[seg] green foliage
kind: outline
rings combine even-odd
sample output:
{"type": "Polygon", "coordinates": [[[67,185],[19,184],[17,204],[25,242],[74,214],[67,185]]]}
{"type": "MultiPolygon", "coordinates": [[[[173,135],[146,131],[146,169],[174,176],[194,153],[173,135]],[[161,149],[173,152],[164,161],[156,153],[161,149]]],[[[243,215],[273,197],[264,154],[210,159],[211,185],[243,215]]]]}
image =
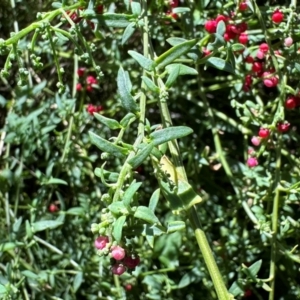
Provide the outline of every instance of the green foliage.
{"type": "Polygon", "coordinates": [[[296,299],[300,297],[299,279],[299,164],[299,68],[298,57],[299,39],[296,8],[280,1],[275,2],[247,1],[248,8],[244,11],[238,8],[241,2],[215,1],[178,1],[178,7],[171,7],[171,1],[83,1],[4,1],[0,5],[1,30],[0,49],[1,74],[0,125],[0,299],[153,299],[296,299]],[[117,245],[124,247],[128,259],[141,259],[135,269],[112,258],[111,251],[117,245]],[[225,37],[230,27],[237,31],[243,22],[247,23],[248,44],[244,44],[237,35],[231,38],[225,37]],[[210,35],[204,28],[205,22],[222,14],[226,16],[210,35]],[[259,138],[259,145],[250,148],[252,136],[257,136],[260,127],[267,128],[271,135],[259,138]],[[248,56],[263,64],[263,72],[254,72],[252,64],[244,62],[248,56]],[[127,267],[126,272],[119,277],[112,275],[112,267],[120,263],[127,267]],[[95,248],[95,240],[100,236],[108,237],[109,241],[104,249],[95,248]],[[285,16],[282,23],[272,22],[272,14],[277,7],[285,16]],[[262,42],[270,48],[261,59],[257,58],[262,42]],[[286,121],[292,125],[288,131],[280,132],[277,125],[286,121]],[[258,165],[252,168],[247,167],[248,158],[257,159],[258,165]],[[266,80],[274,77],[278,84],[267,87],[266,80]],[[296,99],[292,110],[285,102],[291,97],[296,99]],[[286,45],[286,37],[293,37],[292,46],[286,45]],[[247,76],[251,75],[252,83],[247,82],[247,76]]]}

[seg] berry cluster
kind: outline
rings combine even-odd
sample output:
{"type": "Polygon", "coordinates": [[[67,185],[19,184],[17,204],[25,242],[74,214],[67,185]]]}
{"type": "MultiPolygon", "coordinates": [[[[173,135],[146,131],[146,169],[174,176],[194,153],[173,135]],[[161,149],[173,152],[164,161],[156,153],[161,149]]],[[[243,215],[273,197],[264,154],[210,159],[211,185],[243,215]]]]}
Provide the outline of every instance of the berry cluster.
{"type": "Polygon", "coordinates": [[[99,254],[102,255],[107,255],[110,253],[113,262],[112,265],[111,270],[113,274],[118,275],[122,275],[128,269],[134,270],[139,264],[140,263],[140,259],[138,255],[130,253],[127,253],[125,249],[118,245],[111,245],[107,236],[99,236],[95,241],[94,246],[99,250],[99,254]]]}
{"type": "Polygon", "coordinates": [[[82,67],[77,70],[77,73],[78,77],[82,81],[77,83],[76,89],[78,92],[82,91],[82,90],[84,86],[87,92],[91,92],[93,89],[93,88],[97,86],[98,82],[96,78],[94,76],[90,75],[86,76],[86,69],[82,67]],[[85,79],[85,83],[84,80],[81,79],[85,79]]]}
{"type": "Polygon", "coordinates": [[[178,7],[179,1],[180,0],[169,0],[169,4],[170,8],[166,13],[167,16],[169,16],[175,20],[178,19],[178,15],[175,13],[173,11],[174,8],[178,7]]]}

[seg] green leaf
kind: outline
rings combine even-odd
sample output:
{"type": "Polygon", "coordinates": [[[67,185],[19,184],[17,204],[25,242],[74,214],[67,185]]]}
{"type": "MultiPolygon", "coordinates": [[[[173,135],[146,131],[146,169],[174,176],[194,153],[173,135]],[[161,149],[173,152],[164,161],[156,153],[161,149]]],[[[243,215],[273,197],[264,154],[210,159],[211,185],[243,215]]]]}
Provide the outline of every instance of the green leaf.
{"type": "Polygon", "coordinates": [[[245,46],[244,45],[239,43],[236,43],[231,46],[232,51],[240,51],[245,49],[245,46]]]}
{"type": "Polygon", "coordinates": [[[175,231],[183,230],[187,227],[186,226],[185,222],[181,221],[172,221],[168,223],[167,232],[168,233],[177,232],[175,231]]]}
{"type": "Polygon", "coordinates": [[[158,218],[155,215],[153,211],[149,208],[145,206],[139,206],[136,211],[134,215],[135,218],[141,219],[151,224],[160,223],[158,218]]]}
{"type": "Polygon", "coordinates": [[[177,45],[173,47],[158,57],[155,61],[158,69],[163,68],[174,61],[174,60],[178,58],[189,51],[189,50],[197,44],[198,40],[199,39],[192,39],[194,40],[187,41],[177,45]]]}
{"type": "Polygon", "coordinates": [[[175,67],[174,64],[172,68],[169,68],[169,72],[168,70],[169,75],[165,85],[166,85],[167,88],[170,88],[176,80],[179,75],[180,71],[180,67],[179,64],[175,64],[175,67]]]}
{"type": "Polygon", "coordinates": [[[221,36],[223,36],[226,31],[226,26],[224,21],[222,19],[219,23],[218,21],[217,30],[216,28],[216,33],[221,36]]]}
{"type": "Polygon", "coordinates": [[[200,278],[201,274],[198,269],[198,267],[196,267],[186,273],[181,279],[178,285],[178,288],[183,288],[189,285],[194,282],[200,278]]]}
{"type": "Polygon", "coordinates": [[[150,138],[152,139],[155,146],[162,144],[169,141],[183,137],[188,135],[192,133],[194,131],[190,128],[185,126],[175,126],[173,127],[163,128],[163,129],[155,131],[154,132],[150,134],[150,138]]]}
{"type": "Polygon", "coordinates": [[[118,90],[120,95],[121,101],[122,106],[128,111],[134,113],[138,111],[138,107],[130,92],[130,85],[132,85],[128,83],[128,77],[122,67],[120,67],[118,73],[117,80],[118,90]]]}
{"type": "Polygon", "coordinates": [[[149,144],[140,150],[138,152],[135,156],[128,161],[128,162],[134,170],[135,169],[145,161],[148,156],[149,156],[152,151],[154,147],[154,143],[151,143],[149,144]]]}
{"type": "Polygon", "coordinates": [[[181,13],[190,12],[190,8],[188,7],[177,7],[172,9],[172,13],[177,13],[175,14],[181,13]]]}
{"type": "Polygon", "coordinates": [[[138,16],[141,14],[141,5],[139,1],[132,0],[130,4],[131,4],[131,10],[133,14],[133,15],[138,16]]]}
{"type": "Polygon", "coordinates": [[[26,245],[24,243],[16,242],[17,243],[13,242],[4,242],[6,243],[1,243],[0,246],[0,252],[3,252],[12,250],[20,246],[26,245]]]}
{"type": "Polygon", "coordinates": [[[133,22],[129,24],[128,25],[124,31],[122,37],[122,45],[124,45],[133,34],[136,28],[136,26],[135,22],[133,22]]]}
{"type": "Polygon", "coordinates": [[[103,115],[96,113],[94,113],[94,117],[103,124],[113,130],[116,129],[118,129],[122,127],[119,123],[119,122],[113,119],[108,118],[103,116],[103,115]]]}
{"type": "Polygon", "coordinates": [[[262,264],[262,260],[260,260],[254,263],[249,267],[246,269],[251,273],[251,277],[255,278],[260,269],[262,264]]]}
{"type": "Polygon", "coordinates": [[[118,202],[114,202],[109,205],[108,208],[113,214],[118,215],[123,214],[121,215],[129,214],[129,212],[127,208],[122,201],[116,201],[118,202]]]}
{"type": "Polygon", "coordinates": [[[137,191],[141,185],[143,183],[141,182],[137,182],[133,181],[129,187],[126,190],[122,198],[122,202],[124,203],[125,207],[129,207],[134,195],[137,191]]]}
{"type": "Polygon", "coordinates": [[[199,73],[193,68],[189,67],[182,64],[171,64],[166,67],[166,71],[168,72],[169,76],[167,80],[166,85],[167,87],[171,87],[179,75],[196,75],[199,73]]]}
{"type": "Polygon", "coordinates": [[[122,233],[123,227],[126,221],[126,216],[120,216],[116,221],[114,224],[113,229],[113,230],[112,234],[117,242],[120,243],[120,242],[122,238],[122,233]]]}
{"type": "Polygon", "coordinates": [[[89,135],[92,143],[104,152],[106,152],[112,154],[112,155],[121,159],[126,157],[127,153],[127,150],[108,141],[93,133],[94,132],[89,132],[89,135]]]}
{"type": "MultiPolygon", "coordinates": [[[[117,182],[119,175],[119,173],[114,172],[110,172],[103,169],[103,175],[105,179],[106,180],[112,182],[117,182]]],[[[101,168],[96,168],[94,172],[96,176],[101,178],[101,168]]]]}
{"type": "Polygon", "coordinates": [[[207,64],[220,70],[226,71],[230,73],[235,74],[235,71],[231,64],[230,64],[224,60],[220,58],[216,57],[210,57],[206,62],[207,64]]]}
{"type": "Polygon", "coordinates": [[[57,126],[58,125],[48,125],[50,126],[46,126],[41,129],[41,135],[44,135],[48,133],[49,132],[53,131],[57,126]]]}
{"type": "Polygon", "coordinates": [[[126,114],[124,118],[120,121],[120,125],[125,128],[132,122],[137,118],[135,114],[131,113],[127,113],[129,114],[126,114]]]}
{"type": "Polygon", "coordinates": [[[67,185],[69,184],[65,181],[61,179],[57,178],[55,178],[51,177],[51,178],[47,180],[48,181],[41,183],[44,185],[59,184],[67,185]]]}
{"type": "Polygon", "coordinates": [[[244,289],[242,285],[240,285],[236,280],[231,286],[229,290],[229,294],[230,292],[233,296],[237,296],[243,294],[244,294],[244,289]]]}
{"type": "Polygon", "coordinates": [[[75,294],[80,287],[83,281],[83,272],[81,272],[79,271],[74,278],[73,285],[73,291],[75,294]]]}
{"type": "Polygon", "coordinates": [[[103,14],[99,14],[83,16],[91,20],[91,22],[105,26],[112,27],[123,28],[127,27],[132,21],[134,17],[133,15],[117,14],[111,13],[107,13],[103,14]]]}
{"type": "Polygon", "coordinates": [[[175,46],[183,43],[187,41],[186,39],[182,38],[174,37],[170,37],[172,38],[168,38],[167,41],[171,46],[175,46]]]}
{"type": "Polygon", "coordinates": [[[159,93],[160,90],[159,89],[152,80],[145,76],[143,76],[141,77],[143,81],[146,85],[148,89],[155,93],[159,93]]]}
{"type": "Polygon", "coordinates": [[[32,224],[32,229],[33,233],[34,233],[46,230],[47,229],[54,229],[62,225],[63,225],[64,222],[60,220],[44,220],[42,221],[38,221],[32,224]]]}
{"type": "Polygon", "coordinates": [[[51,6],[54,8],[61,8],[62,7],[62,3],[58,2],[52,2],[51,6]]]}
{"type": "Polygon", "coordinates": [[[160,189],[156,189],[153,193],[150,199],[149,204],[149,209],[153,211],[154,212],[156,208],[157,204],[159,200],[160,194],[160,189]]]}
{"type": "Polygon", "coordinates": [[[148,71],[153,71],[155,66],[155,62],[148,58],[147,58],[141,54],[135,51],[128,51],[129,55],[133,57],[139,64],[140,66],[148,71]]]}
{"type": "Polygon", "coordinates": [[[38,275],[29,270],[23,270],[25,271],[21,271],[22,275],[23,275],[28,278],[36,280],[40,277],[38,275]]]}
{"type": "Polygon", "coordinates": [[[83,216],[85,215],[85,211],[83,207],[73,207],[69,209],[66,212],[66,214],[71,215],[83,216]]]}

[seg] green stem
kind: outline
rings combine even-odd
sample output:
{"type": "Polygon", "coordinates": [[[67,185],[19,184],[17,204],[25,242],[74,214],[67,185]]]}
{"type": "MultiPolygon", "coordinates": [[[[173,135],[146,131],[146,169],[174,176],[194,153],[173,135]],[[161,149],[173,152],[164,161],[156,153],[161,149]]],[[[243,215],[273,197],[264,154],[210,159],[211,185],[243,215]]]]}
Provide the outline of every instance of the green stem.
{"type": "Polygon", "coordinates": [[[272,229],[271,252],[271,256],[270,267],[269,278],[271,278],[271,291],[269,295],[269,300],[274,300],[275,294],[275,287],[276,265],[277,242],[278,221],[279,209],[280,194],[280,190],[278,186],[280,181],[281,158],[282,139],[282,135],[280,133],[278,136],[278,144],[276,156],[277,156],[276,161],[275,182],[274,181],[275,189],[275,194],[273,203],[272,220],[272,229]]]}

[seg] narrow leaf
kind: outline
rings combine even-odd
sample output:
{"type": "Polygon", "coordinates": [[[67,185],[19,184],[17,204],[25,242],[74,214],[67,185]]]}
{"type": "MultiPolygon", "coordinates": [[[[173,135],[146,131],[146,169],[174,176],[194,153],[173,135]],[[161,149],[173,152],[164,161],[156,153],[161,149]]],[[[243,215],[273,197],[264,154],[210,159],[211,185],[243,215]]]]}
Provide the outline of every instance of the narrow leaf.
{"type": "Polygon", "coordinates": [[[132,113],[128,113],[128,115],[127,113],[120,122],[120,124],[122,127],[126,127],[138,117],[134,116],[136,115],[132,113]]]}
{"type": "Polygon", "coordinates": [[[134,180],[125,192],[123,196],[122,202],[123,202],[126,207],[130,206],[130,204],[132,200],[134,195],[142,184],[142,182],[136,182],[134,180]]]}
{"type": "Polygon", "coordinates": [[[138,107],[130,92],[129,86],[127,80],[128,82],[128,78],[125,72],[121,66],[118,72],[117,80],[118,90],[120,95],[122,107],[123,106],[127,111],[132,112],[136,112],[138,111],[138,107]]]}
{"type": "Polygon", "coordinates": [[[156,189],[153,193],[150,199],[149,204],[149,209],[153,211],[154,212],[156,208],[157,204],[159,200],[160,194],[160,189],[156,189]]]}
{"type": "Polygon", "coordinates": [[[168,223],[167,232],[168,233],[177,232],[175,231],[183,230],[187,227],[186,226],[185,222],[181,221],[172,221],[168,223]]]}
{"type": "Polygon", "coordinates": [[[103,124],[113,130],[116,129],[122,128],[121,127],[121,126],[117,120],[116,122],[116,120],[105,117],[103,115],[96,113],[94,113],[94,117],[103,124]]]}
{"type": "Polygon", "coordinates": [[[187,41],[177,45],[173,47],[164,53],[155,60],[157,61],[155,61],[158,68],[162,68],[169,64],[179,57],[187,52],[193,47],[197,44],[198,40],[196,39],[188,41],[187,41]]]}
{"type": "Polygon", "coordinates": [[[128,162],[134,170],[135,169],[145,161],[148,156],[149,156],[152,151],[154,147],[154,143],[151,143],[147,145],[147,146],[140,150],[138,152],[135,156],[128,161],[128,162]]]}
{"type": "Polygon", "coordinates": [[[125,158],[127,154],[127,150],[123,148],[111,143],[97,135],[92,132],[89,132],[90,138],[92,143],[104,152],[107,152],[119,158],[125,158]]]}
{"type": "Polygon", "coordinates": [[[141,219],[151,224],[158,223],[160,223],[158,218],[156,217],[154,213],[150,208],[143,206],[139,206],[136,211],[134,215],[135,218],[141,219]]]}
{"type": "Polygon", "coordinates": [[[136,28],[135,26],[135,22],[133,22],[129,24],[128,25],[124,31],[122,37],[122,45],[124,45],[133,34],[136,28]]]}
{"type": "Polygon", "coordinates": [[[63,221],[51,220],[45,220],[41,221],[38,221],[32,224],[32,230],[34,233],[46,230],[47,229],[54,229],[62,225],[63,225],[63,221]]]}
{"type": "MultiPolygon", "coordinates": [[[[112,182],[117,182],[119,175],[119,173],[114,172],[110,172],[103,169],[102,172],[105,179],[106,180],[112,182]]],[[[96,176],[101,178],[101,168],[96,168],[94,172],[96,176]]]]}
{"type": "Polygon", "coordinates": [[[155,64],[152,60],[147,58],[141,54],[135,51],[128,51],[129,55],[133,57],[139,64],[140,66],[148,71],[153,71],[155,64]]]}
{"type": "Polygon", "coordinates": [[[180,66],[179,64],[175,64],[175,67],[174,64],[172,68],[169,68],[169,72],[168,70],[169,75],[165,85],[166,85],[167,88],[170,88],[174,83],[179,75],[180,71],[180,66]]]}
{"type": "Polygon", "coordinates": [[[46,185],[59,184],[67,185],[69,184],[65,181],[61,179],[57,178],[55,178],[51,177],[51,178],[42,184],[46,185]]]}
{"type": "Polygon", "coordinates": [[[103,26],[113,27],[120,28],[124,28],[128,26],[131,22],[134,16],[130,15],[120,14],[108,13],[104,13],[106,14],[96,14],[92,16],[93,15],[87,15],[86,18],[91,20],[93,23],[102,25],[103,26]]]}
{"type": "Polygon", "coordinates": [[[220,70],[227,71],[227,72],[235,74],[235,71],[231,64],[230,64],[224,60],[220,58],[216,57],[211,57],[206,61],[207,63],[207,64],[220,70]]]}
{"type": "Polygon", "coordinates": [[[162,144],[169,141],[183,137],[188,135],[192,133],[194,131],[190,128],[185,126],[173,126],[175,127],[170,127],[155,131],[154,132],[150,134],[150,138],[152,139],[155,146],[162,144]]]}
{"type": "Polygon", "coordinates": [[[126,221],[126,216],[120,216],[116,221],[114,224],[113,230],[112,234],[117,242],[119,243],[121,241],[122,237],[122,233],[123,227],[126,221]]]}
{"type": "Polygon", "coordinates": [[[73,288],[75,294],[76,292],[80,287],[83,281],[83,272],[78,272],[75,277],[73,283],[73,288]]]}
{"type": "Polygon", "coordinates": [[[155,93],[159,93],[159,89],[154,83],[152,80],[145,76],[142,76],[141,78],[148,88],[150,90],[155,93]]]}

